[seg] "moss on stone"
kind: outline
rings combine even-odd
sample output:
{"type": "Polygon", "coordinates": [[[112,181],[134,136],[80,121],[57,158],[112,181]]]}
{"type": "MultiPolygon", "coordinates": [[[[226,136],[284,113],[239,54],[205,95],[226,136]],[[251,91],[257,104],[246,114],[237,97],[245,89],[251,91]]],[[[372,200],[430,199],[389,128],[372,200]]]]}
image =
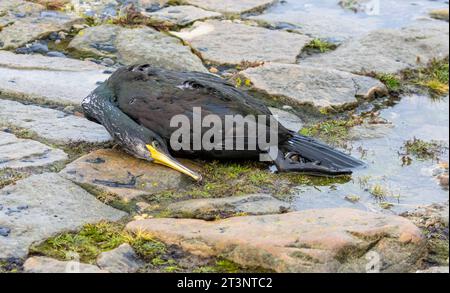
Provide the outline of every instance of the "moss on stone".
{"type": "Polygon", "coordinates": [[[432,97],[437,97],[447,95],[449,90],[449,59],[447,58],[443,60],[433,60],[425,67],[414,70],[407,71],[404,73],[404,77],[407,81],[411,83],[419,86],[428,90],[428,91],[432,97]]]}
{"type": "MultiPolygon", "coordinates": [[[[139,272],[224,272],[228,273],[243,272],[259,272],[259,269],[253,269],[249,270],[241,267],[233,262],[220,258],[200,258],[184,252],[178,247],[171,245],[169,246],[158,240],[148,233],[142,232],[131,233],[124,230],[124,223],[101,222],[94,224],[88,224],[82,227],[79,231],[73,232],[67,232],[57,235],[46,240],[39,244],[33,245],[30,249],[30,256],[37,255],[49,257],[64,261],[72,260],[74,255],[79,256],[79,261],[84,263],[95,264],[97,258],[100,253],[114,249],[122,244],[127,243],[132,246],[137,255],[145,262],[145,266],[139,272]]],[[[3,268],[0,263],[0,270],[3,268]]]]}
{"type": "Polygon", "coordinates": [[[21,265],[20,261],[13,259],[9,260],[0,260],[0,273],[16,273],[21,272],[21,265]]]}
{"type": "Polygon", "coordinates": [[[70,2],[70,0],[27,0],[44,6],[46,9],[51,10],[63,10],[70,2]]]}
{"type": "Polygon", "coordinates": [[[440,142],[434,141],[425,141],[417,138],[413,138],[413,139],[406,141],[403,146],[401,151],[402,151],[406,154],[403,154],[407,156],[411,155],[420,160],[438,160],[440,155],[442,155],[447,147],[440,142]]]}
{"type": "MultiPolygon", "coordinates": [[[[267,165],[257,162],[222,162],[214,161],[199,163],[198,171],[205,176],[202,184],[193,185],[183,190],[168,190],[161,192],[144,196],[139,199],[151,204],[157,208],[145,211],[154,217],[165,218],[174,216],[164,208],[171,203],[186,200],[200,198],[220,198],[240,195],[260,193],[271,194],[279,199],[286,200],[290,198],[293,187],[304,186],[328,186],[336,184],[343,184],[351,180],[351,176],[333,177],[320,177],[310,176],[299,173],[271,173],[268,169],[267,165]]],[[[228,217],[229,215],[222,215],[218,214],[216,218],[228,217]]]]}
{"type": "Polygon", "coordinates": [[[388,210],[392,208],[393,206],[394,208],[394,204],[393,204],[389,202],[382,202],[379,204],[382,209],[388,210]]]}
{"type": "Polygon", "coordinates": [[[25,175],[24,173],[8,168],[4,169],[0,169],[0,189],[4,188],[5,186],[13,184],[19,180],[22,179],[26,177],[26,173],[25,175]]]}
{"type": "Polygon", "coordinates": [[[378,79],[385,84],[388,90],[392,93],[392,92],[396,92],[400,90],[402,85],[401,86],[401,81],[399,77],[393,74],[377,74],[376,77],[378,79]]]}
{"type": "Polygon", "coordinates": [[[30,255],[42,255],[61,260],[70,260],[74,253],[78,254],[82,263],[95,263],[96,258],[100,253],[114,249],[124,243],[130,244],[139,256],[149,261],[165,253],[166,247],[163,243],[158,241],[148,234],[144,233],[131,233],[123,230],[124,225],[120,223],[101,222],[96,224],[86,224],[80,231],[63,233],[48,239],[41,243],[30,247],[30,255]]]}
{"type": "Polygon", "coordinates": [[[125,201],[117,197],[117,195],[106,191],[91,184],[80,183],[74,182],[86,191],[96,197],[99,201],[112,207],[121,210],[130,214],[135,213],[137,209],[135,200],[129,201],[125,201]]]}
{"type": "Polygon", "coordinates": [[[372,196],[376,199],[382,201],[380,200],[384,200],[387,197],[388,193],[383,186],[379,184],[375,184],[375,185],[371,187],[370,191],[369,191],[372,196]]]}
{"type": "Polygon", "coordinates": [[[401,94],[416,93],[424,93],[429,95],[433,98],[439,98],[448,94],[449,90],[449,57],[442,59],[434,59],[424,66],[414,69],[407,69],[397,74],[385,73],[372,73],[367,75],[378,79],[385,84],[392,96],[400,96],[401,94]]]}
{"type": "MultiPolygon", "coordinates": [[[[37,133],[31,130],[24,128],[18,127],[14,125],[0,123],[0,127],[6,129],[17,137],[23,139],[29,139],[34,140],[51,147],[62,150],[67,154],[69,158],[65,163],[66,164],[82,156],[92,152],[99,149],[110,148],[115,144],[112,142],[97,143],[81,142],[73,142],[65,143],[51,140],[40,137],[37,133]]],[[[64,164],[60,164],[60,167],[64,167],[64,164]]],[[[54,172],[62,170],[59,169],[54,172]]]]}
{"type": "MultiPolygon", "coordinates": [[[[448,261],[449,257],[449,242],[448,237],[447,235],[447,239],[437,238],[439,237],[433,237],[429,239],[427,244],[428,248],[428,253],[426,261],[431,264],[434,265],[443,266],[447,266],[449,265],[448,261]]],[[[447,232],[448,234],[448,229],[447,232]]]]}
{"type": "Polygon", "coordinates": [[[168,0],[166,4],[166,5],[171,6],[173,6],[186,5],[186,1],[180,0],[168,0]]]}
{"type": "Polygon", "coordinates": [[[72,255],[75,253],[79,255],[81,262],[90,263],[94,263],[96,258],[101,252],[113,249],[126,242],[125,237],[122,233],[123,226],[104,222],[97,224],[90,224],[86,225],[78,232],[70,232],[61,234],[48,239],[41,243],[30,247],[30,255],[42,255],[61,260],[70,260],[72,255]]]}
{"type": "Polygon", "coordinates": [[[239,265],[232,261],[222,258],[220,258],[216,260],[211,264],[204,266],[202,266],[198,268],[193,271],[195,273],[244,273],[255,272],[264,273],[269,272],[268,270],[260,268],[245,268],[239,265]]]}
{"type": "Polygon", "coordinates": [[[363,121],[361,119],[351,118],[349,119],[331,119],[320,122],[314,125],[308,127],[304,127],[299,133],[306,136],[311,136],[316,137],[323,140],[332,145],[344,147],[349,138],[350,131],[353,126],[361,125],[363,121]]]}
{"type": "Polygon", "coordinates": [[[345,195],[345,200],[350,201],[348,202],[354,203],[359,202],[361,199],[361,197],[357,195],[347,195],[346,197],[345,195]]]}
{"type": "Polygon", "coordinates": [[[307,262],[314,263],[319,263],[319,261],[311,256],[300,251],[295,251],[289,256],[303,260],[307,262]]]}
{"type": "Polygon", "coordinates": [[[309,53],[309,54],[314,53],[324,53],[329,51],[334,50],[337,48],[337,45],[320,39],[313,39],[308,45],[307,44],[303,50],[309,53]]]}

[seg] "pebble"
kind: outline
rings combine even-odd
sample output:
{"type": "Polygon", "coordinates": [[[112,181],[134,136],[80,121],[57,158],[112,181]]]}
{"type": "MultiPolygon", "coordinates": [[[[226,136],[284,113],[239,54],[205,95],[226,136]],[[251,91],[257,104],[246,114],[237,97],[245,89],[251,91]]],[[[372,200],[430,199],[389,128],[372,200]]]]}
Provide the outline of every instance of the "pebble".
{"type": "Polygon", "coordinates": [[[220,71],[215,67],[211,67],[209,70],[211,73],[216,74],[220,71]]]}
{"type": "Polygon", "coordinates": [[[34,53],[45,54],[49,52],[49,50],[47,44],[39,42],[38,42],[33,43],[33,44],[22,47],[16,49],[15,52],[19,54],[30,54],[34,53]]]}
{"type": "Polygon", "coordinates": [[[36,42],[37,43],[33,43],[29,48],[32,53],[39,53],[44,54],[49,52],[48,46],[47,45],[42,43],[36,42]]]}
{"type": "Polygon", "coordinates": [[[113,45],[105,44],[100,44],[96,43],[91,45],[92,47],[100,51],[103,51],[111,53],[116,53],[117,51],[117,50],[113,45]]]}
{"type": "Polygon", "coordinates": [[[18,18],[22,18],[26,17],[26,13],[17,13],[13,15],[18,18]]]}
{"type": "Polygon", "coordinates": [[[63,111],[64,112],[69,114],[73,114],[75,110],[75,107],[73,106],[68,106],[64,108],[63,111]]]}
{"type": "Polygon", "coordinates": [[[60,52],[55,51],[51,51],[46,54],[49,57],[53,57],[66,58],[66,55],[60,52]]]}
{"type": "Polygon", "coordinates": [[[62,15],[57,12],[53,11],[42,11],[40,14],[41,17],[46,18],[44,17],[51,18],[61,18],[62,15]]]}
{"type": "Polygon", "coordinates": [[[102,11],[101,16],[103,18],[112,18],[116,16],[117,14],[117,12],[115,6],[112,5],[107,7],[102,11]]]}
{"type": "Polygon", "coordinates": [[[448,188],[449,186],[449,175],[447,174],[443,174],[438,176],[439,184],[444,188],[448,188]]]}
{"type": "Polygon", "coordinates": [[[81,30],[86,28],[90,26],[86,25],[87,24],[75,24],[71,27],[75,30],[81,30]]]}
{"type": "Polygon", "coordinates": [[[59,34],[56,32],[52,32],[49,36],[48,38],[51,40],[55,41],[56,40],[59,38],[59,34]]]}
{"type": "Polygon", "coordinates": [[[88,57],[89,58],[85,58],[84,61],[87,61],[92,62],[98,64],[102,63],[98,60],[94,58],[88,57]]]}
{"type": "Polygon", "coordinates": [[[64,39],[66,38],[68,34],[66,32],[62,31],[58,33],[58,38],[63,40],[64,39]]]}
{"type": "Polygon", "coordinates": [[[151,6],[145,8],[145,11],[148,12],[155,12],[162,9],[161,5],[156,3],[155,4],[151,4],[151,6]]]}
{"type": "Polygon", "coordinates": [[[108,67],[113,66],[115,63],[115,61],[110,58],[106,58],[102,59],[102,60],[101,64],[108,67]]]}
{"type": "Polygon", "coordinates": [[[135,204],[137,208],[139,213],[144,213],[151,205],[145,202],[139,202],[135,204]]]}
{"type": "Polygon", "coordinates": [[[8,216],[9,216],[15,213],[19,213],[23,211],[28,209],[29,208],[28,205],[20,205],[22,206],[18,206],[14,208],[8,208],[6,212],[4,213],[8,216]]]}
{"type": "Polygon", "coordinates": [[[9,235],[11,231],[9,228],[4,227],[0,227],[0,236],[5,237],[9,236],[9,235]]]}

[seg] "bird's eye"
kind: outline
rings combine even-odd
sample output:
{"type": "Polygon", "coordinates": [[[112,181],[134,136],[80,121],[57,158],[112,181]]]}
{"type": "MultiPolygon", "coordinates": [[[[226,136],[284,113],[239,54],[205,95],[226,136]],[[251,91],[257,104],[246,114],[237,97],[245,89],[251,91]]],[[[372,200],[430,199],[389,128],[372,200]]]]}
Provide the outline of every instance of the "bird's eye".
{"type": "Polygon", "coordinates": [[[158,141],[153,141],[152,143],[153,147],[157,149],[157,147],[158,149],[160,145],[158,141]]]}

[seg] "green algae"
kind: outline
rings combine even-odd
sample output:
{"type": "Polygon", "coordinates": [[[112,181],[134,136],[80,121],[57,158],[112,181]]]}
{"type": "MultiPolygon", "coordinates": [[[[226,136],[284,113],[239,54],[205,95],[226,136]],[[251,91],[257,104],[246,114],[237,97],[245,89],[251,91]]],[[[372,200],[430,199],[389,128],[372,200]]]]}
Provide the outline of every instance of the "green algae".
{"type": "Polygon", "coordinates": [[[442,155],[447,148],[442,142],[434,141],[425,141],[417,138],[413,138],[413,139],[406,141],[402,149],[406,156],[411,155],[420,160],[438,160],[440,155],[442,155]]]}

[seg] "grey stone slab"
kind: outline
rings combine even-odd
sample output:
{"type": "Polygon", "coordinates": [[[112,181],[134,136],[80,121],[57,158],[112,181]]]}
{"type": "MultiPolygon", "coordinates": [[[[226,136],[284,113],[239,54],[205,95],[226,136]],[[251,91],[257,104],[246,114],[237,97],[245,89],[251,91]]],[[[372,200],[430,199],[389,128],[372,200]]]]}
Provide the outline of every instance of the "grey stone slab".
{"type": "Polygon", "coordinates": [[[194,6],[187,5],[183,5],[179,6],[172,6],[164,8],[155,12],[147,13],[143,14],[155,21],[160,22],[166,25],[171,26],[185,26],[197,21],[205,20],[205,19],[221,17],[222,15],[221,13],[209,11],[194,6]]]}
{"type": "Polygon", "coordinates": [[[188,46],[184,46],[181,41],[176,38],[172,37],[148,27],[125,28],[117,25],[99,25],[101,26],[91,27],[82,31],[69,43],[69,49],[84,53],[88,53],[104,57],[115,58],[120,62],[127,65],[139,63],[148,63],[154,66],[170,69],[178,70],[199,71],[207,72],[201,61],[191,50],[188,46]]]}
{"type": "Polygon", "coordinates": [[[335,51],[310,57],[302,61],[301,64],[325,68],[333,68],[355,73],[366,72],[395,73],[408,68],[415,68],[426,65],[432,59],[442,59],[448,56],[449,52],[449,28],[448,23],[435,20],[421,20],[408,27],[401,29],[385,29],[373,31],[362,37],[350,40],[339,47],[335,51]]]}
{"type": "Polygon", "coordinates": [[[353,74],[347,72],[321,67],[317,67],[298,65],[268,63],[262,66],[245,70],[241,74],[250,79],[255,89],[265,92],[273,96],[283,97],[300,104],[311,104],[318,107],[342,106],[356,104],[358,98],[370,98],[376,94],[374,93],[383,94],[387,93],[385,86],[377,80],[372,78],[353,74]]]}
{"type": "Polygon", "coordinates": [[[84,224],[98,222],[103,220],[116,221],[127,215],[104,204],[80,187],[54,173],[39,174],[19,181],[14,185],[3,188],[0,192],[0,227],[11,229],[8,237],[0,236],[0,259],[15,258],[23,258],[27,255],[29,247],[33,243],[42,241],[58,233],[81,228],[84,224]]]}
{"type": "Polygon", "coordinates": [[[102,270],[108,271],[112,273],[134,273],[138,271],[144,264],[142,260],[141,261],[133,249],[129,244],[123,244],[115,249],[109,251],[103,252],[97,257],[97,264],[102,270]]]}
{"type": "Polygon", "coordinates": [[[270,61],[284,63],[296,63],[297,58],[302,50],[311,40],[309,37],[301,35],[281,31],[271,30],[259,27],[228,21],[209,20],[204,22],[196,22],[191,28],[180,31],[171,33],[191,45],[202,57],[202,58],[215,64],[232,65],[240,65],[243,61],[252,62],[270,61]]]}
{"type": "Polygon", "coordinates": [[[62,273],[107,273],[109,272],[100,269],[96,266],[88,264],[81,263],[73,261],[61,261],[47,257],[35,256],[27,259],[24,264],[24,273],[56,273],[54,274],[62,273]]]}
{"type": "Polygon", "coordinates": [[[275,214],[284,213],[290,210],[290,205],[275,198],[267,194],[250,194],[252,195],[234,196],[225,198],[207,199],[194,199],[180,202],[169,205],[167,209],[171,215],[171,216],[183,218],[192,218],[209,220],[217,218],[223,218],[241,214],[254,215],[275,214]]]}
{"type": "Polygon", "coordinates": [[[4,95],[15,96],[31,100],[51,102],[66,105],[80,105],[82,100],[93,90],[98,86],[98,82],[103,82],[110,76],[103,73],[106,68],[91,62],[75,60],[74,59],[54,57],[46,57],[38,55],[20,55],[4,51],[0,51],[0,92],[4,95]]]}
{"type": "Polygon", "coordinates": [[[260,11],[274,3],[275,3],[279,0],[219,0],[221,1],[213,0],[184,0],[186,3],[200,7],[209,10],[230,14],[241,14],[247,12],[260,11]]]}
{"type": "Polygon", "coordinates": [[[33,131],[39,136],[43,138],[54,142],[63,143],[77,142],[100,143],[110,141],[111,137],[104,127],[101,125],[90,121],[85,118],[72,115],[56,110],[33,105],[27,105],[14,101],[0,99],[0,124],[11,125],[33,131]]]}
{"type": "Polygon", "coordinates": [[[18,139],[15,135],[0,131],[0,170],[6,168],[16,169],[20,168],[44,166],[50,165],[57,162],[66,160],[69,157],[61,150],[56,149],[35,141],[26,139],[18,139]]]}

